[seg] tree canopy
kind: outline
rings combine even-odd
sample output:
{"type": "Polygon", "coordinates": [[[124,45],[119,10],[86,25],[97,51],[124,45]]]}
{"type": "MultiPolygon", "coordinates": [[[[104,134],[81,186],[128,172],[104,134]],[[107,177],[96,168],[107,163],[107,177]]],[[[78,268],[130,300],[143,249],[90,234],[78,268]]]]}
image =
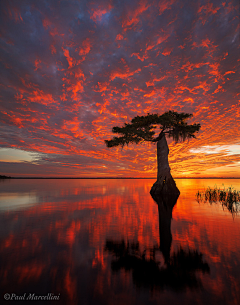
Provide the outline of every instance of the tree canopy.
{"type": "Polygon", "coordinates": [[[125,123],[123,127],[119,127],[117,126],[112,128],[112,132],[121,136],[115,136],[110,140],[105,140],[107,147],[122,146],[127,145],[130,143],[134,143],[138,144],[144,141],[152,142],[156,142],[162,137],[160,136],[166,135],[171,138],[176,142],[183,141],[190,138],[195,138],[195,133],[199,131],[200,127],[200,124],[196,124],[188,125],[187,120],[193,116],[189,113],[180,113],[173,111],[168,111],[161,115],[155,114],[148,114],[145,116],[137,116],[132,119],[130,123],[125,123]],[[160,131],[159,136],[156,136],[155,130],[159,125],[160,131]]]}

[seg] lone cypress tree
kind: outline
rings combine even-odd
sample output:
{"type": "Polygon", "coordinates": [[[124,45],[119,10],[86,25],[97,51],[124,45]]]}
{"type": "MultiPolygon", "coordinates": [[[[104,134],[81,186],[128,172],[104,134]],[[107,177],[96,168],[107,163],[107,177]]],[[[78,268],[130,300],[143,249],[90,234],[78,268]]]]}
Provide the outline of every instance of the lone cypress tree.
{"type": "Polygon", "coordinates": [[[153,185],[150,193],[154,197],[164,196],[165,197],[178,197],[180,193],[171,175],[168,160],[168,156],[169,150],[166,139],[166,136],[173,139],[176,143],[191,138],[195,138],[195,133],[199,131],[200,127],[200,124],[194,124],[190,125],[186,122],[193,115],[188,113],[180,113],[173,111],[168,111],[161,115],[155,114],[149,114],[145,116],[138,116],[132,119],[130,124],[125,123],[123,127],[113,127],[112,132],[121,136],[115,136],[110,140],[105,140],[107,147],[123,146],[132,143],[138,144],[145,141],[152,142],[157,142],[157,155],[158,169],[157,180],[153,185]],[[161,130],[157,136],[155,130],[158,126],[161,130]]]}

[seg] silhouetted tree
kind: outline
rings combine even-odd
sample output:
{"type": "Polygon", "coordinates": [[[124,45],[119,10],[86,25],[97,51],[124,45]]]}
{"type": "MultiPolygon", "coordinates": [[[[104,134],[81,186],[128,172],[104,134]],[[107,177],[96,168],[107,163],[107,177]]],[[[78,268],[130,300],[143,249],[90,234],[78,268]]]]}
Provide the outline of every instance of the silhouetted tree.
{"type": "Polygon", "coordinates": [[[168,111],[161,115],[155,114],[149,114],[145,116],[138,116],[132,119],[131,123],[127,123],[122,127],[113,127],[112,132],[120,136],[115,136],[110,140],[105,140],[107,147],[123,146],[132,143],[138,144],[142,142],[157,142],[157,150],[158,168],[157,181],[153,186],[151,190],[151,195],[158,194],[165,195],[170,194],[175,197],[179,197],[179,192],[173,179],[170,173],[170,168],[168,162],[168,155],[169,151],[166,139],[166,136],[173,139],[175,142],[182,141],[191,138],[195,138],[195,133],[199,131],[200,127],[200,124],[188,124],[187,120],[192,117],[192,114],[186,113],[180,113],[173,111],[168,111]],[[160,130],[156,137],[155,130],[158,126],[160,130]]]}

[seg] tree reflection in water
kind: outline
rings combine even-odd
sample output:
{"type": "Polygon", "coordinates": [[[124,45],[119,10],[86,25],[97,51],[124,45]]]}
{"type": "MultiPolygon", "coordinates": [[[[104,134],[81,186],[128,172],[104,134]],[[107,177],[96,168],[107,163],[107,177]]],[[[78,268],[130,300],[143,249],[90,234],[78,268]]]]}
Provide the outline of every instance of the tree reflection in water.
{"type": "Polygon", "coordinates": [[[161,289],[168,287],[176,291],[186,288],[197,288],[202,286],[201,280],[197,276],[197,272],[209,273],[210,269],[208,263],[203,261],[203,255],[196,250],[185,250],[181,248],[170,256],[170,250],[172,241],[171,226],[172,211],[173,207],[176,203],[177,199],[173,200],[162,200],[162,198],[154,198],[158,205],[159,217],[160,245],[148,249],[150,258],[146,259],[146,250],[141,250],[138,242],[126,243],[124,240],[120,241],[108,240],[106,241],[105,250],[113,254],[115,258],[112,262],[112,270],[116,272],[123,268],[126,271],[132,271],[133,282],[135,283],[137,287],[156,288],[161,289]],[[165,265],[156,259],[156,253],[160,251],[164,255],[165,265]]]}

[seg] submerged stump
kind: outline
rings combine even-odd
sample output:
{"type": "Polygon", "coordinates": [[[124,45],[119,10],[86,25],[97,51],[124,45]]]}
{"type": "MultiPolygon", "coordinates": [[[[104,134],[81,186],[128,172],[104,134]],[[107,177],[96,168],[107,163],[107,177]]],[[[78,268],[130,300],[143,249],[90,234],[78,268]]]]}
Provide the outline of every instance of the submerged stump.
{"type": "Polygon", "coordinates": [[[171,175],[170,170],[168,159],[169,150],[165,135],[166,134],[162,133],[161,134],[157,143],[157,159],[158,169],[157,180],[153,185],[150,192],[155,201],[159,201],[157,200],[163,198],[166,203],[174,201],[179,197],[180,193],[179,189],[178,189],[174,180],[171,175]]]}

